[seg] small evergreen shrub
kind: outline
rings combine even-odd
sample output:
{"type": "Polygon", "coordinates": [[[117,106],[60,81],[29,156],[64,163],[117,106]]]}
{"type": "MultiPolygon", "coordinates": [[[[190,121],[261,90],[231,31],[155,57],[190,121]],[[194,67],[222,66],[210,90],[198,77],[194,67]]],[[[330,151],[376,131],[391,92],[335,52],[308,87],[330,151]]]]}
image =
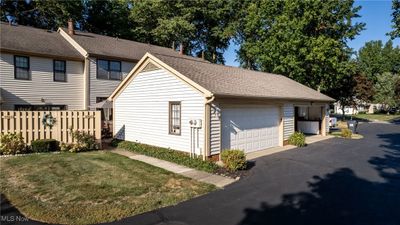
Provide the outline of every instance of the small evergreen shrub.
{"type": "Polygon", "coordinates": [[[349,138],[349,140],[352,136],[352,131],[350,129],[346,128],[342,129],[341,130],[341,136],[345,138],[349,138]]]}
{"type": "Polygon", "coordinates": [[[39,139],[31,142],[31,148],[32,152],[47,152],[60,151],[60,145],[59,141],[52,139],[39,139]]]}
{"type": "Polygon", "coordinates": [[[171,162],[192,168],[208,172],[213,172],[217,170],[218,166],[214,162],[205,160],[207,161],[202,160],[201,156],[196,158],[191,158],[189,154],[185,152],[175,151],[175,150],[159,147],[138,143],[126,141],[121,141],[118,145],[118,147],[130,151],[140,154],[152,157],[171,162]]]}
{"type": "Polygon", "coordinates": [[[118,147],[118,144],[124,140],[117,139],[116,138],[112,139],[112,140],[110,144],[112,147],[118,147]]]}
{"type": "Polygon", "coordinates": [[[221,152],[221,159],[224,164],[224,165],[228,170],[233,171],[241,170],[246,169],[246,165],[247,165],[245,153],[241,150],[225,150],[221,152]]]}
{"type": "Polygon", "coordinates": [[[298,147],[304,147],[306,144],[305,139],[305,135],[303,133],[299,132],[296,132],[294,133],[289,137],[288,142],[289,144],[294,145],[298,147]]]}
{"type": "Polygon", "coordinates": [[[20,154],[28,153],[29,148],[26,147],[24,140],[21,134],[12,133],[8,133],[3,135],[0,137],[0,153],[1,155],[20,154]]]}

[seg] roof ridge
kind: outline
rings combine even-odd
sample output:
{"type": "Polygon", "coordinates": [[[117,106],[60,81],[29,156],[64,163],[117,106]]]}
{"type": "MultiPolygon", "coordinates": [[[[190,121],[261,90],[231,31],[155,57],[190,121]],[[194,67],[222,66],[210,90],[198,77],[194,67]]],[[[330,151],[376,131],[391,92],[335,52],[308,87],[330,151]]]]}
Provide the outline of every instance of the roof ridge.
{"type": "MultiPolygon", "coordinates": [[[[152,47],[162,48],[168,50],[177,52],[171,48],[166,47],[158,45],[147,43],[142,42],[134,40],[130,40],[125,38],[116,37],[107,35],[99,34],[87,31],[77,30],[75,30],[75,32],[79,32],[74,35],[79,35],[79,33],[83,33],[83,35],[87,34],[91,34],[95,35],[109,38],[117,40],[132,42],[143,45],[148,45],[152,47]]],[[[67,28],[65,27],[59,27],[62,29],[67,30],[67,28]]]]}
{"type": "Polygon", "coordinates": [[[188,55],[183,55],[187,57],[185,57],[175,56],[163,54],[157,53],[151,54],[155,55],[159,55],[163,56],[170,57],[180,58],[193,61],[206,63],[211,64],[217,66],[225,67],[230,68],[247,71],[258,73],[263,75],[268,74],[266,75],[281,76],[286,77],[288,77],[280,74],[277,74],[266,72],[261,71],[257,70],[248,69],[240,67],[233,66],[227,65],[222,64],[212,63],[204,59],[203,59],[188,55]],[[193,58],[194,59],[189,59],[189,58],[193,58]]]}

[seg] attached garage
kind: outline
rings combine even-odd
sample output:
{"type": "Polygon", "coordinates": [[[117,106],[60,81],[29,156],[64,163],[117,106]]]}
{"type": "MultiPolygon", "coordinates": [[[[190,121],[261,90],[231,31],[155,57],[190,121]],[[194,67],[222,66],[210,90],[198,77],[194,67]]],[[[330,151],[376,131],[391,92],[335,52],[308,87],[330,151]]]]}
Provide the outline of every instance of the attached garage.
{"type": "Polygon", "coordinates": [[[279,145],[279,108],[275,106],[259,106],[249,105],[251,106],[242,105],[242,106],[222,108],[222,117],[221,121],[222,125],[222,149],[240,149],[245,151],[246,153],[265,149],[277,146],[279,145]]]}
{"type": "MultiPolygon", "coordinates": [[[[158,146],[186,152],[197,155],[218,159],[221,152],[226,149],[240,149],[247,153],[284,145],[295,130],[295,106],[316,107],[321,109],[321,127],[326,127],[327,105],[333,99],[294,81],[284,76],[213,64],[202,59],[176,54],[146,54],[108,99],[114,103],[114,134],[116,138],[158,146]]],[[[327,130],[321,129],[321,134],[325,135],[327,130]]]]}

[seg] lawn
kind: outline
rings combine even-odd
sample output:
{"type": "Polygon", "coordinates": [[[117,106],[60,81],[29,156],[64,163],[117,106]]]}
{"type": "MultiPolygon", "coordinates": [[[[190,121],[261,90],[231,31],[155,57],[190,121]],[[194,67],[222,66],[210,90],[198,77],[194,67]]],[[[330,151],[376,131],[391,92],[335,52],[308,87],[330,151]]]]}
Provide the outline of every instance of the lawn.
{"type": "Polygon", "coordinates": [[[354,116],[352,116],[356,119],[359,118],[357,119],[372,121],[376,120],[381,121],[391,121],[400,119],[400,115],[396,115],[378,114],[358,114],[354,116]]]}
{"type": "MultiPolygon", "coordinates": [[[[348,120],[352,117],[353,119],[363,121],[386,121],[390,122],[395,120],[399,120],[400,119],[400,115],[396,115],[378,114],[358,114],[354,115],[351,116],[346,114],[345,119],[348,120]]],[[[339,119],[343,116],[341,115],[331,115],[336,117],[339,119]]]]}
{"type": "Polygon", "coordinates": [[[27,156],[0,158],[0,190],[23,214],[29,218],[50,223],[73,224],[88,224],[113,221],[119,219],[181,202],[214,190],[214,186],[198,182],[169,172],[162,169],[109,152],[98,151],[78,154],[72,153],[29,155],[27,156]]]}

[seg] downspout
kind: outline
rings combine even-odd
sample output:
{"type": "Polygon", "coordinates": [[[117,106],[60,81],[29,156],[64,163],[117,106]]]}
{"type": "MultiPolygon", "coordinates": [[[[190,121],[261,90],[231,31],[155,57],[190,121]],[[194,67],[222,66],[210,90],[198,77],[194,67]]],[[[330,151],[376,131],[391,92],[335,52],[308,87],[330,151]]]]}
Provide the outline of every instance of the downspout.
{"type": "Polygon", "coordinates": [[[89,108],[90,100],[89,102],[90,86],[90,79],[89,81],[90,73],[90,60],[88,54],[85,55],[84,64],[84,82],[83,80],[84,88],[84,102],[83,107],[84,105],[84,110],[88,110],[89,108]]]}
{"type": "Polygon", "coordinates": [[[206,160],[206,158],[210,149],[210,123],[211,103],[215,100],[215,96],[213,95],[209,96],[212,97],[209,99],[205,98],[205,110],[204,129],[204,135],[205,133],[204,143],[203,158],[203,160],[206,160]]]}

